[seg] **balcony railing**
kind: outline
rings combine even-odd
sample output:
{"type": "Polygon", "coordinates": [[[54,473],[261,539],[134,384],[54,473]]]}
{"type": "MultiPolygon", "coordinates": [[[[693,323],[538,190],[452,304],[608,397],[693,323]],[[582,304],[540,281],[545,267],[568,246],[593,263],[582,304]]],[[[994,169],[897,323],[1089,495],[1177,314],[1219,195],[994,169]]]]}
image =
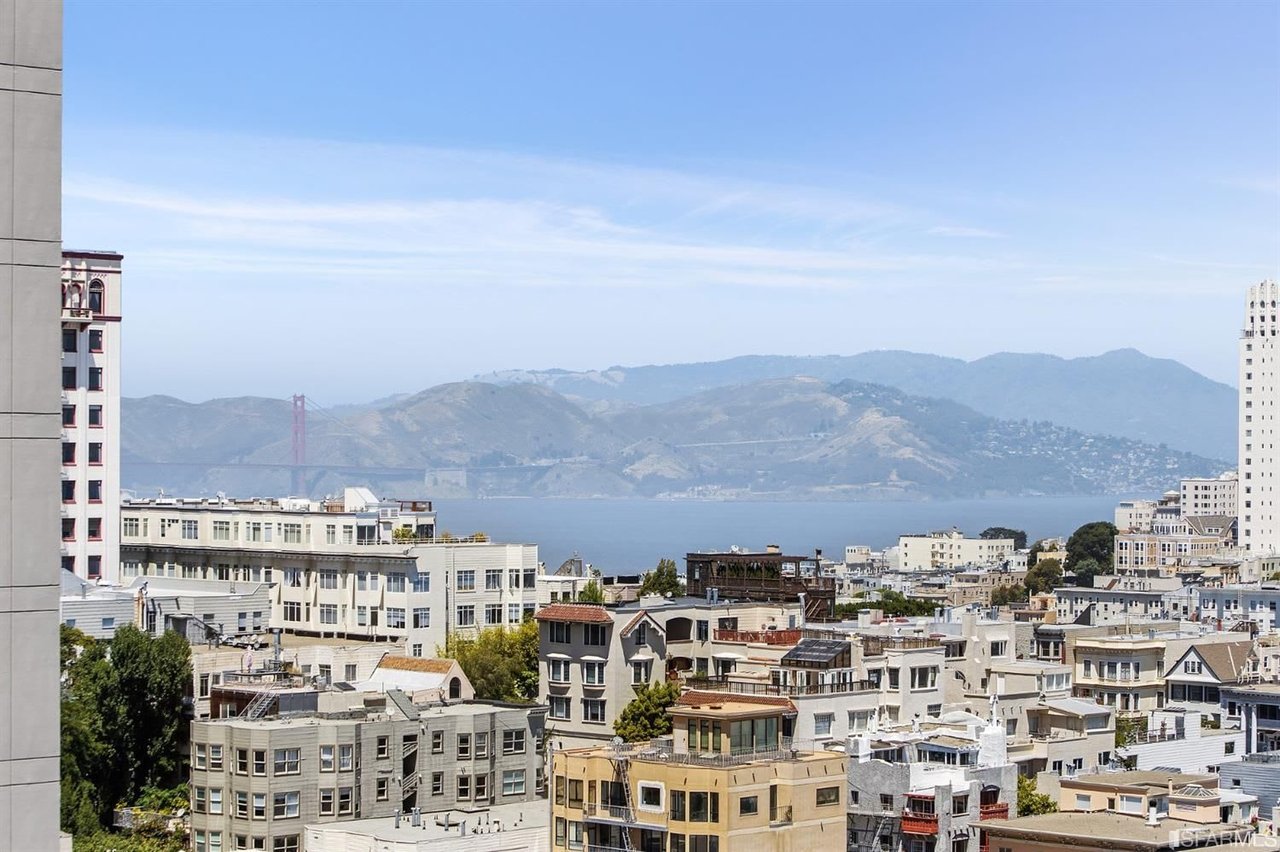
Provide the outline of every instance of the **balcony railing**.
{"type": "Polygon", "coordinates": [[[718,629],[713,632],[716,641],[751,643],[771,645],[781,645],[792,646],[801,641],[802,631],[793,629],[781,630],[759,630],[755,631],[718,629]]]}
{"type": "Polygon", "coordinates": [[[926,814],[904,810],[901,819],[901,831],[905,834],[928,835],[938,835],[938,814],[926,814]]]}
{"type": "Polygon", "coordinates": [[[1009,803],[993,803],[979,805],[979,820],[1007,820],[1009,817],[1009,803]]]}
{"type": "Polygon", "coordinates": [[[691,689],[707,691],[719,691],[747,695],[769,695],[787,697],[842,694],[878,691],[878,687],[871,681],[864,679],[832,684],[778,684],[755,681],[734,680],[722,677],[693,677],[685,680],[684,684],[691,689]]]}
{"type": "Polygon", "coordinates": [[[625,805],[588,802],[584,807],[584,814],[587,819],[604,820],[626,823],[632,823],[636,821],[635,810],[625,805]]]}
{"type": "Polygon", "coordinates": [[[726,753],[675,750],[673,738],[667,737],[642,742],[623,744],[611,752],[620,757],[626,757],[636,760],[658,761],[670,764],[721,767],[737,766],[759,761],[780,761],[797,760],[813,752],[825,752],[825,742],[781,737],[777,747],[745,749],[726,753]]]}

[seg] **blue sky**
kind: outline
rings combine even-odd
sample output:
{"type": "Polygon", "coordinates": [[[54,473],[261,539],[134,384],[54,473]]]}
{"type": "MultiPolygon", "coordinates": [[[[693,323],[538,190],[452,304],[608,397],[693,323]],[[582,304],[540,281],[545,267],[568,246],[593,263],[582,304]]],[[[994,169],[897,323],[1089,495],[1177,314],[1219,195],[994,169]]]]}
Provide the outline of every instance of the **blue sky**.
{"type": "Polygon", "coordinates": [[[748,353],[828,354],[894,347],[971,358],[997,351],[1042,351],[1073,357],[1130,345],[1232,383],[1244,287],[1280,270],[1280,3],[531,4],[66,2],[64,236],[67,246],[116,249],[126,254],[126,394],[170,393],[184,398],[305,392],[326,404],[360,401],[507,367],[592,367],[714,359],[748,353]]]}

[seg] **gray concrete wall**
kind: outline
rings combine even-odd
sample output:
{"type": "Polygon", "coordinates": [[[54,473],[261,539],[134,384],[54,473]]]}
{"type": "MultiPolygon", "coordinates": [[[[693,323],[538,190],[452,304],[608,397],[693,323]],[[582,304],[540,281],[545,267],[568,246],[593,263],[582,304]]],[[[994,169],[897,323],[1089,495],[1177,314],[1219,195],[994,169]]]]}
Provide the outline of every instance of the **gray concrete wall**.
{"type": "Polygon", "coordinates": [[[58,623],[60,419],[61,112],[62,8],[61,0],[0,0],[0,649],[0,800],[0,849],[52,852],[59,847],[58,623]]]}

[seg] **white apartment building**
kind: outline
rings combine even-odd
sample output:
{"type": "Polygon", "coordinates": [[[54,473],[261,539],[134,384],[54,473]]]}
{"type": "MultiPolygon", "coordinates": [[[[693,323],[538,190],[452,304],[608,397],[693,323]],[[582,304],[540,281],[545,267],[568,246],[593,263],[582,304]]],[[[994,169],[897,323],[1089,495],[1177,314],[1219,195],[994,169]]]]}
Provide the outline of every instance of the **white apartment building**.
{"type": "Polygon", "coordinates": [[[1277,401],[1280,395],[1277,371],[1277,334],[1279,329],[1277,303],[1280,289],[1274,281],[1266,281],[1249,288],[1245,323],[1240,337],[1239,392],[1239,541],[1245,551],[1257,554],[1280,552],[1280,514],[1276,504],[1280,469],[1280,458],[1275,445],[1277,433],[1277,401]]]}
{"type": "Polygon", "coordinates": [[[1201,621],[1229,625],[1244,621],[1254,621],[1260,634],[1272,634],[1280,632],[1280,624],[1277,613],[1280,606],[1280,586],[1271,584],[1265,586],[1233,585],[1217,588],[1204,588],[1199,591],[1198,616],[1201,621]]]}
{"type": "Polygon", "coordinates": [[[122,574],[126,582],[137,576],[169,576],[271,585],[271,626],[299,635],[406,642],[411,656],[433,656],[452,631],[471,636],[485,626],[516,625],[535,611],[538,568],[537,545],[468,540],[436,541],[434,512],[426,501],[379,501],[366,489],[348,488],[341,500],[314,501],[295,499],[233,501],[224,499],[126,501],[122,509],[122,574]]]}
{"type": "Polygon", "coordinates": [[[1120,533],[1131,532],[1150,532],[1157,505],[1156,501],[1148,500],[1127,500],[1119,502],[1114,513],[1114,523],[1120,533]]]}
{"type": "Polygon", "coordinates": [[[62,473],[61,480],[62,568],[81,577],[115,583],[118,579],[119,547],[120,459],[121,255],[112,252],[63,251],[61,278],[61,383],[62,473]]]}
{"type": "Polygon", "coordinates": [[[1180,480],[1180,509],[1183,516],[1235,516],[1239,506],[1238,475],[1236,471],[1228,471],[1215,478],[1193,478],[1180,480]]]}
{"type": "Polygon", "coordinates": [[[899,537],[897,571],[924,571],[999,564],[1009,560],[1015,550],[1013,539],[967,539],[960,530],[954,528],[946,531],[936,531],[921,535],[904,535],[899,537]]]}
{"type": "Polygon", "coordinates": [[[1191,561],[1208,559],[1234,547],[1236,534],[1236,519],[1232,514],[1212,516],[1156,517],[1148,532],[1123,532],[1116,535],[1113,559],[1114,568],[1118,574],[1145,574],[1161,576],[1173,576],[1176,572],[1171,569],[1188,565],[1191,561]]]}

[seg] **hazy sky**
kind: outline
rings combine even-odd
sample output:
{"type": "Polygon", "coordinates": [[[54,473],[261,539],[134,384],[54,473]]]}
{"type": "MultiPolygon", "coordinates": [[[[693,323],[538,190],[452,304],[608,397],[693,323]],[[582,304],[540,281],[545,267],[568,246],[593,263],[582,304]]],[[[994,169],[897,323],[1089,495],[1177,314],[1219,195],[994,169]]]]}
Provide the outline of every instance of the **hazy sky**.
{"type": "Polygon", "coordinates": [[[1280,270],[1280,3],[1220,3],[571,4],[66,2],[64,237],[68,247],[117,249],[125,254],[125,393],[205,397],[304,392],[325,404],[360,401],[507,367],[591,367],[713,359],[748,353],[829,354],[895,347],[972,358],[1007,349],[1079,356],[1130,345],[1232,383],[1245,286],[1280,270]]]}

